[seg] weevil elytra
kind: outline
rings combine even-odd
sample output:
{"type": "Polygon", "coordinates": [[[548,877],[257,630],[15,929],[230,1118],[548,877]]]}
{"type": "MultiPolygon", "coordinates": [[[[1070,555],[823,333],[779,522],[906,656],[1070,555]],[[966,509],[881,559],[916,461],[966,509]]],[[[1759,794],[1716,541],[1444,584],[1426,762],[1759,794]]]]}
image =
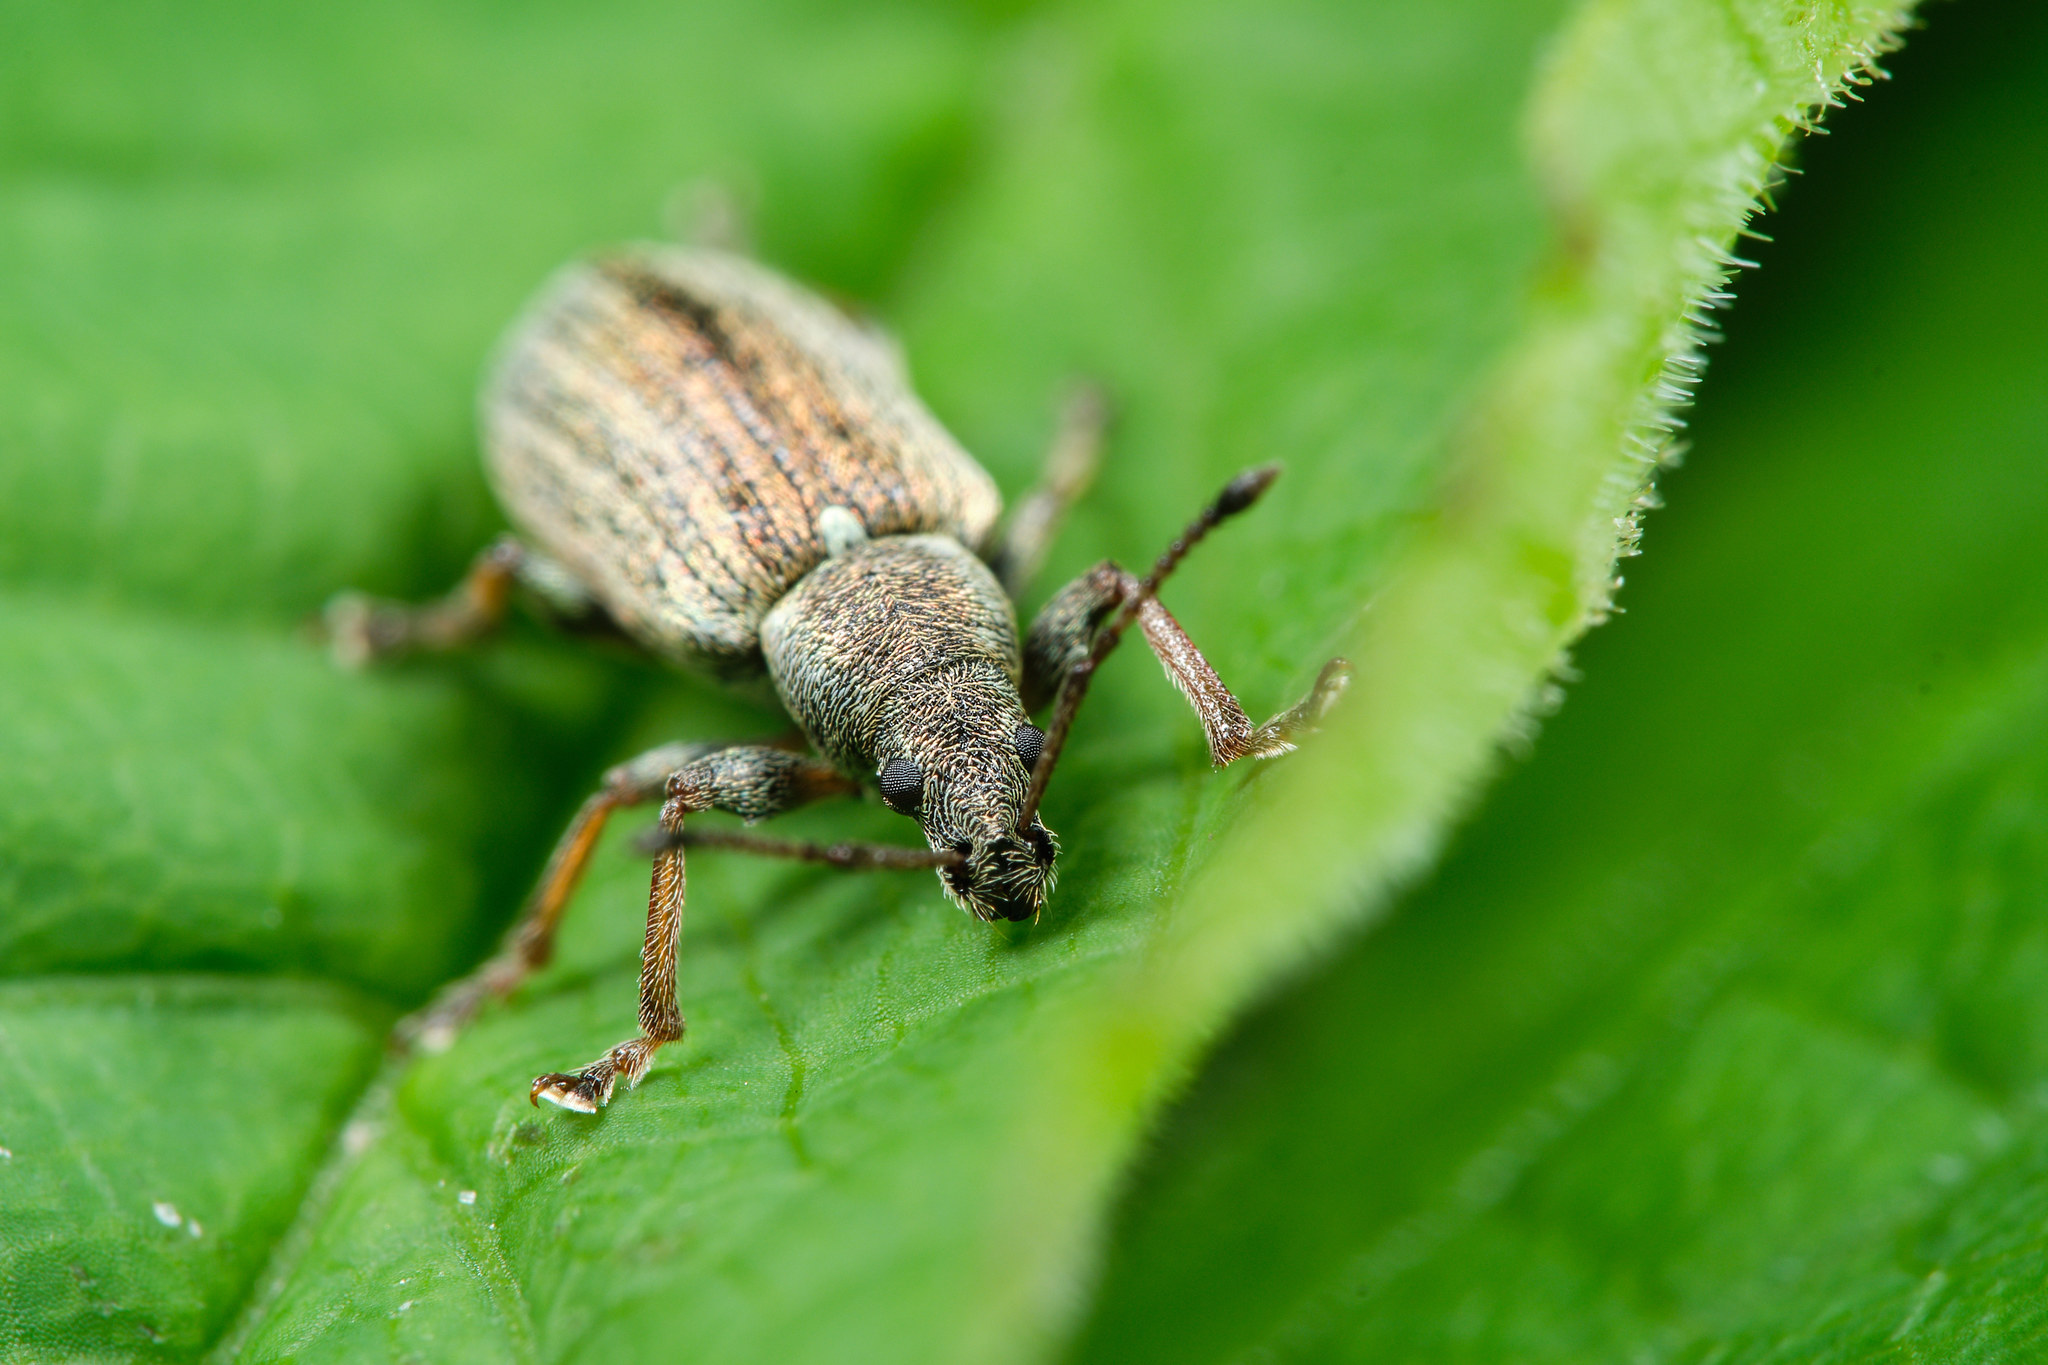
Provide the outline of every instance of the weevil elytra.
{"type": "Polygon", "coordinates": [[[1257,726],[1157,597],[1159,584],[1212,526],[1252,504],[1278,471],[1259,469],[1234,479],[1142,580],[1106,560],[1055,594],[1020,638],[1012,602],[1040,565],[1067,507],[1091,480],[1101,442],[1102,404],[1085,396],[1070,406],[1039,486],[998,531],[1001,501],[993,482],[915,398],[890,343],[769,270],[739,256],[673,247],[636,247],[565,269],[509,333],[481,399],[486,469],[518,533],[490,546],[446,599],[415,608],[344,593],[328,608],[336,653],[354,663],[410,649],[454,647],[496,626],[517,583],[555,613],[613,627],[671,663],[780,702],[803,737],[785,742],[667,744],[612,768],[563,833],[525,911],[496,955],[429,1005],[412,1028],[430,1047],[548,960],[559,919],[611,813],[661,800],[640,981],[639,1032],[581,1070],[537,1077],[530,1097],[590,1113],[643,1076],[655,1051],[684,1033],[675,993],[686,845],[711,845],[848,866],[936,869],[946,895],[984,921],[1034,918],[1052,885],[1058,845],[1037,809],[1093,670],[1134,624],[1201,719],[1215,765],[1285,753],[1342,691],[1349,669],[1332,659],[1303,700],[1257,726]],[[928,850],[857,844],[817,846],[684,827],[691,813],[719,808],[753,822],[819,799],[865,790],[921,824],[928,850]],[[1052,705],[1047,731],[1030,718],[1052,705]]]}

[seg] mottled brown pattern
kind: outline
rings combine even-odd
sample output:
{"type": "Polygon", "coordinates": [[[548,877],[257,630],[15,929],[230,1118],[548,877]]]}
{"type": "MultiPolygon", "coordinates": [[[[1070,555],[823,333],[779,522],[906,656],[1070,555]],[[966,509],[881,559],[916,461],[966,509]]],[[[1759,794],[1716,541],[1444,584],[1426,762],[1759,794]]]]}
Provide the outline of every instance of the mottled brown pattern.
{"type": "Polygon", "coordinates": [[[819,300],[749,261],[709,252],[647,246],[564,270],[509,338],[482,400],[487,466],[509,513],[531,540],[578,576],[629,632],[667,658],[726,681],[760,676],[759,625],[770,608],[827,554],[816,521],[828,506],[846,506],[871,536],[934,531],[980,551],[1001,510],[994,484],[913,397],[890,347],[819,300]]]}

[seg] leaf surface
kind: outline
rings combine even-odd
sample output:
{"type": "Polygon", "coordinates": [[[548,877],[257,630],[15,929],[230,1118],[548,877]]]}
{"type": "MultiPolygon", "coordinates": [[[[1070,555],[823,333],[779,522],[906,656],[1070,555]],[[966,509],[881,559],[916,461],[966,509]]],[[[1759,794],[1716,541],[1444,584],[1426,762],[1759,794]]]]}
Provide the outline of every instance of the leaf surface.
{"type": "MultiPolygon", "coordinates": [[[[1875,51],[1900,18],[1889,6],[1469,4],[1109,7],[1039,13],[623,7],[592,16],[370,5],[341,17],[200,10],[112,25],[83,10],[22,9],[5,76],[8,284],[26,304],[0,332],[0,441],[0,646],[8,665],[5,973],[0,1025],[36,1075],[57,1045],[145,1061],[59,1072],[0,1097],[0,1140],[104,1178],[0,1169],[5,1252],[77,1292],[10,1296],[0,1346],[16,1354],[311,1359],[630,1358],[676,1347],[726,1360],[1039,1358],[1073,1321],[1107,1197],[1149,1114],[1247,994],[1369,908],[1428,852],[1570,639],[1604,609],[1615,551],[1660,442],[1658,384],[1791,124],[1875,51]],[[639,1089],[593,1120],[529,1109],[526,1079],[591,1057],[630,1029],[645,866],[608,840],[548,971],[441,1055],[368,1071],[382,1024],[481,952],[598,770],[656,741],[759,733],[772,719],[642,666],[523,630],[493,650],[357,678],[332,674],[299,623],[341,585],[425,597],[449,581],[494,524],[472,457],[471,377],[495,330],[552,264],[595,243],[651,234],[705,172],[755,193],[768,259],[882,309],[936,407],[1013,492],[1028,482],[1058,383],[1077,372],[1108,380],[1126,414],[1108,470],[1055,557],[1054,579],[1109,553],[1142,564],[1233,470],[1284,455],[1290,477],[1175,580],[1175,607],[1255,711],[1279,707],[1341,646],[1362,665],[1352,704],[1313,750],[1266,774],[1208,775],[1197,730],[1142,658],[1120,658],[1095,692],[1046,814],[1067,838],[1062,892],[1035,929],[1004,934],[959,918],[928,881],[693,857],[681,994],[693,1030],[639,1089]],[[89,1165],[93,1141],[130,1132],[126,1115],[161,1116],[159,1160],[89,1165]],[[173,1028],[129,1000],[138,971],[211,1004],[173,1028]],[[224,1210],[166,1243],[156,1186],[224,1210]],[[264,1107],[229,1103],[244,1083],[278,1091],[264,1107]]],[[[908,827],[874,807],[802,813],[789,833],[902,839],[908,827]]]]}
{"type": "Polygon", "coordinates": [[[1541,741],[1388,924],[1246,1021],[1177,1114],[1124,1209],[1080,1360],[1977,1360],[2029,1358],[2043,1342],[2041,1203],[2048,879],[2048,617],[2043,349],[2032,321],[2048,294],[2036,229],[2048,190],[2031,50],[2042,23],[1988,6],[1941,8],[1895,63],[1895,89],[1834,123],[1759,256],[1694,424],[1695,446],[1623,596],[1630,614],[1580,651],[1584,680],[1541,741]]]}

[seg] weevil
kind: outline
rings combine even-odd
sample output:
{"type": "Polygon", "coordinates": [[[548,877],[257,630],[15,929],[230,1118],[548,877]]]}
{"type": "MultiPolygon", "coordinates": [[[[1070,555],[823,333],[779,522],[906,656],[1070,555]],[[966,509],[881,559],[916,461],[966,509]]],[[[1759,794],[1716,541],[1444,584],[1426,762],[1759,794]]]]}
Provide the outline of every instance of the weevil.
{"type": "Polygon", "coordinates": [[[609,817],[621,808],[660,802],[639,989],[639,1032],[580,1070],[539,1075],[529,1098],[592,1113],[645,1074],[656,1051],[684,1035],[675,989],[687,845],[711,845],[853,867],[934,868],[946,896],[985,922],[1034,919],[1053,885],[1059,844],[1039,804],[1094,671],[1134,624],[1201,719],[1214,765],[1287,753],[1344,689],[1349,667],[1332,659],[1302,700],[1257,726],[1157,596],[1159,585],[1210,528],[1253,504],[1278,471],[1264,467],[1234,478],[1142,579],[1106,559],[1055,594],[1020,636],[1013,602],[1041,565],[1067,508],[1092,480],[1103,438],[1103,404],[1086,392],[1069,406],[1040,482],[1004,525],[996,484],[914,396],[894,345],[809,292],[742,255],[646,245],[576,263],[555,276],[507,335],[484,387],[479,410],[486,471],[516,531],[487,548],[448,597],[419,607],[343,594],[328,607],[328,630],[337,654],[353,664],[418,648],[452,648],[497,627],[518,584],[555,615],[614,629],[676,666],[779,703],[796,725],[787,741],[666,744],[612,768],[571,820],[500,951],[426,1007],[411,1029],[427,1046],[443,1045],[488,997],[504,994],[549,959],[557,926],[609,817]],[[871,790],[892,810],[920,822],[927,848],[793,843],[685,825],[693,814],[717,808],[751,823],[821,799],[871,790]],[[1030,718],[1052,707],[1045,731],[1030,718]]]}

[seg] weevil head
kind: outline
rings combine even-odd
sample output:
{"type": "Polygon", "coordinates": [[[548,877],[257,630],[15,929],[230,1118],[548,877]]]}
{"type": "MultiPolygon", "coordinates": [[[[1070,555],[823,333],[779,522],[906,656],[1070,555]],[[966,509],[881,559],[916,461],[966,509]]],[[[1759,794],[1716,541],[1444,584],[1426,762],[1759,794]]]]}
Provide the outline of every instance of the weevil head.
{"type": "Polygon", "coordinates": [[[1055,834],[1036,818],[1020,829],[1019,818],[1044,736],[1030,723],[1012,689],[949,688],[900,727],[888,752],[878,756],[877,784],[886,805],[919,821],[931,849],[956,853],[962,861],[939,869],[940,881],[950,899],[984,921],[1035,919],[1055,883],[1058,846],[1055,834]]]}

